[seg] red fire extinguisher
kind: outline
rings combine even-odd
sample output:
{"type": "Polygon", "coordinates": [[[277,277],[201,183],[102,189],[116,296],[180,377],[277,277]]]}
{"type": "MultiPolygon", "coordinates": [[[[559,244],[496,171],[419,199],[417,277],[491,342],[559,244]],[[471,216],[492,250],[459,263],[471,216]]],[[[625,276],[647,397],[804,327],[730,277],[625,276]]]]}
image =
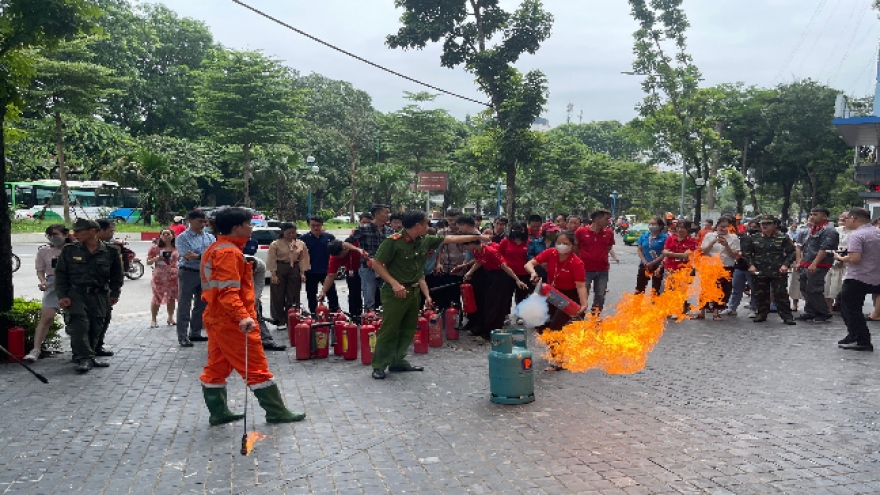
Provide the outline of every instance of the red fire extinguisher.
{"type": "Polygon", "coordinates": [[[372,323],[361,325],[360,333],[361,361],[363,365],[367,365],[371,364],[375,346],[376,334],[376,328],[372,323]]]}
{"type": "Polygon", "coordinates": [[[318,359],[323,359],[329,357],[330,331],[331,323],[326,322],[313,325],[312,328],[315,338],[315,352],[314,357],[318,359]]]}
{"type": "Polygon", "coordinates": [[[343,356],[345,360],[356,360],[358,353],[358,326],[350,322],[345,324],[344,325],[344,331],[342,340],[343,344],[343,356]]]}
{"type": "Polygon", "coordinates": [[[287,317],[288,335],[289,333],[290,346],[295,346],[295,334],[294,330],[297,325],[302,321],[302,313],[300,308],[295,307],[288,310],[287,317]]]}
{"type": "Polygon", "coordinates": [[[329,321],[329,308],[325,305],[323,301],[321,301],[315,310],[316,318],[318,322],[325,322],[329,321]]]}
{"type": "Polygon", "coordinates": [[[9,328],[7,333],[8,337],[8,352],[21,361],[25,356],[25,330],[19,327],[9,328]]]}
{"type": "Polygon", "coordinates": [[[310,319],[299,323],[293,330],[296,350],[296,360],[307,360],[311,358],[311,328],[310,319]]]}
{"type": "Polygon", "coordinates": [[[547,297],[548,303],[552,304],[562,311],[572,317],[577,316],[580,312],[580,305],[576,303],[555,288],[546,283],[541,286],[541,294],[547,297]]]}
{"type": "Polygon", "coordinates": [[[418,319],[417,329],[413,339],[414,351],[417,354],[425,354],[428,352],[429,328],[429,324],[423,313],[418,319]]]}
{"type": "Polygon", "coordinates": [[[457,325],[458,321],[459,311],[454,307],[449,307],[444,314],[444,322],[446,333],[446,340],[459,340],[459,331],[457,325]]]}
{"type": "Polygon", "coordinates": [[[343,344],[344,334],[344,330],[346,323],[344,320],[340,320],[336,318],[333,326],[335,342],[333,348],[333,354],[336,356],[342,356],[344,352],[343,344]]]}
{"type": "Polygon", "coordinates": [[[473,287],[470,283],[464,282],[460,287],[461,296],[463,304],[463,311],[468,314],[477,313],[477,307],[473,287]]]}
{"type": "Polygon", "coordinates": [[[429,318],[426,314],[429,324],[429,334],[428,343],[430,347],[441,347],[443,344],[443,315],[432,311],[429,318]]]}
{"type": "Polygon", "coordinates": [[[376,313],[371,309],[362,315],[362,319],[361,323],[366,324],[373,323],[376,317],[376,313]]]}

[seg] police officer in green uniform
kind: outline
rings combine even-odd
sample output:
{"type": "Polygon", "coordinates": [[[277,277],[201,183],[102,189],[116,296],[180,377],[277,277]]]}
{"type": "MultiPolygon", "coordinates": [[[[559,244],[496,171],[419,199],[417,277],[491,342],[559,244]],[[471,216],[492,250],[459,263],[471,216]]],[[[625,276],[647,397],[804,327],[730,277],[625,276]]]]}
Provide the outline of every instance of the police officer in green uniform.
{"type": "Polygon", "coordinates": [[[753,275],[752,297],[756,297],[757,311],[757,316],[753,321],[757,323],[766,321],[770,310],[771,302],[771,291],[778,313],[784,322],[789,325],[796,325],[789,303],[789,297],[787,287],[787,278],[788,272],[795,258],[795,246],[787,235],[779,233],[777,229],[778,220],[774,216],[766,215],[760,217],[761,233],[748,236],[742,241],[742,255],[749,264],[749,270],[753,275]]]}
{"type": "Polygon", "coordinates": [[[97,237],[98,226],[96,222],[79,218],[73,225],[72,229],[77,242],[64,246],[57,262],[55,286],[61,308],[64,310],[67,330],[70,335],[74,361],[78,364],[76,371],[82,373],[88,372],[92,367],[108,367],[108,363],[95,360],[95,347],[109,312],[110,306],[115,305],[118,300],[123,282],[123,273],[121,259],[118,251],[109,247],[97,237]]]}
{"type": "Polygon", "coordinates": [[[386,367],[393,372],[422,371],[423,367],[412,365],[404,359],[415,334],[421,304],[419,282],[423,277],[428,253],[444,244],[469,242],[477,240],[490,241],[487,236],[474,235],[442,236],[427,235],[428,221],[425,212],[413,211],[405,214],[402,220],[404,230],[385,239],[380,246],[373,260],[373,270],[386,282],[380,290],[383,310],[383,321],[381,329],[377,336],[372,363],[372,378],[384,380],[386,367]]]}

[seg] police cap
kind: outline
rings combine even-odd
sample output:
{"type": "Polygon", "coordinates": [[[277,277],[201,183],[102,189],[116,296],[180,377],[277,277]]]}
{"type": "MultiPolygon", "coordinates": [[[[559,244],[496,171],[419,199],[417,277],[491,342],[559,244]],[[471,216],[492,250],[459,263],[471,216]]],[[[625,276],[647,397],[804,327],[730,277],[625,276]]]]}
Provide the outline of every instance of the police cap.
{"type": "Polygon", "coordinates": [[[774,224],[779,222],[778,218],[772,215],[763,215],[759,217],[759,222],[763,224],[764,223],[774,223],[774,224]]]}
{"type": "Polygon", "coordinates": [[[100,228],[98,224],[94,221],[82,218],[79,218],[74,222],[71,230],[75,232],[81,230],[85,230],[94,229],[99,230],[100,228]]]}

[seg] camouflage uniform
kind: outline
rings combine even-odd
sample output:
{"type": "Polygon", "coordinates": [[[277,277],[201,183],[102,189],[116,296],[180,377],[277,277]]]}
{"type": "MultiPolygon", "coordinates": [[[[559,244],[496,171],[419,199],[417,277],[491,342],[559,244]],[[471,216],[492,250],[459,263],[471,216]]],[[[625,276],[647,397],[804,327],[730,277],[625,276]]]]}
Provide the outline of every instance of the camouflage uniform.
{"type": "MultiPolygon", "coordinates": [[[[779,272],[782,265],[790,268],[795,258],[795,246],[789,237],[774,230],[774,234],[766,237],[763,233],[747,236],[742,243],[742,255],[747,261],[750,266],[754,266],[758,272],[753,274],[752,297],[756,298],[757,310],[757,316],[754,321],[759,322],[766,321],[771,305],[771,291],[779,314],[783,321],[789,324],[794,324],[794,320],[789,303],[789,297],[787,287],[788,275],[779,272]]],[[[775,217],[766,215],[761,218],[762,223],[776,221],[775,217]]]]}

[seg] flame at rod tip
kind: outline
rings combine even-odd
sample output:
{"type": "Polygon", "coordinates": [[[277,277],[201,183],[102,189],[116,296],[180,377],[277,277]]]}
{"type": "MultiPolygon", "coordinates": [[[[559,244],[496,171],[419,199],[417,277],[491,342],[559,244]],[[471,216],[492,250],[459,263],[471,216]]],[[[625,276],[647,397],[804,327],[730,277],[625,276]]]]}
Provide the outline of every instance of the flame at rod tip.
{"type": "Polygon", "coordinates": [[[262,441],[265,437],[265,435],[258,432],[249,432],[247,436],[246,450],[248,454],[252,451],[257,441],[262,441]]]}

